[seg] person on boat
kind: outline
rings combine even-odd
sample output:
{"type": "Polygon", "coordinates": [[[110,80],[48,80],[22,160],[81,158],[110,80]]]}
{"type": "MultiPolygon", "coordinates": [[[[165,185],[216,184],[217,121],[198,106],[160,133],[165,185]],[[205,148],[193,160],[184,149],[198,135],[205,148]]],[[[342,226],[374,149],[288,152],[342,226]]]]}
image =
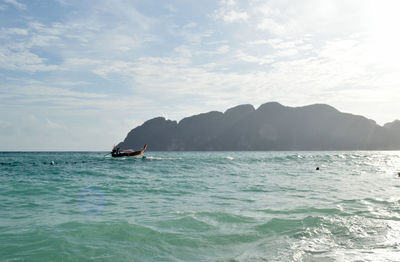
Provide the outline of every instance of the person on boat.
{"type": "Polygon", "coordinates": [[[114,146],[114,147],[112,151],[113,156],[115,154],[119,154],[119,147],[114,146]]]}

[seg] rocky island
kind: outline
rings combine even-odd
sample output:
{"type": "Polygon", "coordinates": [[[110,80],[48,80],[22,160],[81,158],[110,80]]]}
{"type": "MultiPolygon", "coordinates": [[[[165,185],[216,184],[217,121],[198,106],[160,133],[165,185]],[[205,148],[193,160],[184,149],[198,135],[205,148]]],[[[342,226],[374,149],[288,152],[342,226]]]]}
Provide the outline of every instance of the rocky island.
{"type": "Polygon", "coordinates": [[[155,151],[253,151],[294,150],[400,150],[400,124],[399,120],[380,126],[374,121],[361,116],[341,112],[331,106],[324,104],[316,104],[300,107],[292,107],[284,106],[276,102],[268,102],[255,109],[251,104],[241,105],[229,109],[224,112],[213,111],[184,118],[178,122],[159,117],[149,120],[130,131],[124,141],[118,145],[122,148],[140,148],[145,144],[149,144],[149,149],[155,151]]]}

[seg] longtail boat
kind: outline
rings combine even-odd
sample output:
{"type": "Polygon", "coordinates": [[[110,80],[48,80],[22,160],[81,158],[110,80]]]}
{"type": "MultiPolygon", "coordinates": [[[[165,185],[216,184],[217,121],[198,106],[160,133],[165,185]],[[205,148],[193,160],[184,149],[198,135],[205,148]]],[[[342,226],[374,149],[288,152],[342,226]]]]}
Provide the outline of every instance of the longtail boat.
{"type": "Polygon", "coordinates": [[[113,149],[111,152],[111,156],[114,157],[123,157],[138,156],[142,155],[145,151],[147,147],[147,144],[145,144],[143,148],[141,150],[137,151],[131,150],[133,149],[128,149],[122,150],[118,147],[113,146],[115,147],[113,149]]]}

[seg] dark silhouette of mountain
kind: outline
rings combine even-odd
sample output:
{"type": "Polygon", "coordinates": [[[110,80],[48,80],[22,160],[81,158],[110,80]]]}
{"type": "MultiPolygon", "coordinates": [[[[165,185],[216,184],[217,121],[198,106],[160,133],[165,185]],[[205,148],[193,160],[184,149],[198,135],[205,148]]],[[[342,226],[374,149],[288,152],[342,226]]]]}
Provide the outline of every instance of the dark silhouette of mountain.
{"type": "Polygon", "coordinates": [[[387,123],[383,126],[386,131],[388,134],[388,141],[390,144],[388,147],[388,149],[397,150],[399,150],[400,148],[398,145],[400,145],[400,122],[399,120],[395,120],[395,121],[388,123],[387,123]]]}
{"type": "Polygon", "coordinates": [[[317,104],[301,107],[288,107],[275,102],[269,102],[256,109],[251,105],[241,105],[228,109],[224,113],[215,111],[187,117],[178,122],[159,117],[147,121],[142,125],[137,127],[130,131],[124,141],[118,145],[122,148],[140,148],[147,143],[150,150],[159,151],[183,151],[266,150],[391,150],[400,149],[400,124],[399,120],[380,126],[374,121],[361,116],[341,112],[327,104],[317,104]]]}

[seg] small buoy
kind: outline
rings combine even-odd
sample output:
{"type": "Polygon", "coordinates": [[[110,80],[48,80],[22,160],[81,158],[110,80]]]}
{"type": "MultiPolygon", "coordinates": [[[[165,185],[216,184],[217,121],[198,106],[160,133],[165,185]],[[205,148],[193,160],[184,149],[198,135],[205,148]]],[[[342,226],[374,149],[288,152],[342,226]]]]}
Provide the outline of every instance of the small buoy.
{"type": "Polygon", "coordinates": [[[50,165],[55,165],[55,163],[56,162],[52,161],[51,160],[50,165]]]}
{"type": "Polygon", "coordinates": [[[320,168],[318,167],[316,167],[316,170],[320,170],[320,168]]]}

